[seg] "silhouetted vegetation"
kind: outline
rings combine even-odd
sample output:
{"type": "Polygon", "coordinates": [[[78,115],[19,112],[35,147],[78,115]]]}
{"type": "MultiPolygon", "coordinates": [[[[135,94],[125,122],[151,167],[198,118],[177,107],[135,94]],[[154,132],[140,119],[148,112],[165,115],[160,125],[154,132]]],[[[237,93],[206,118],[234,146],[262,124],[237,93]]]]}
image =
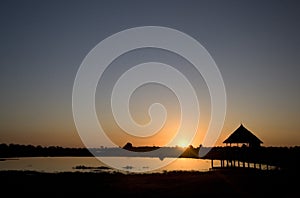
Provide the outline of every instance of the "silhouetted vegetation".
{"type": "MultiPolygon", "coordinates": [[[[300,163],[298,159],[300,155],[300,146],[290,147],[248,147],[244,146],[240,147],[226,147],[201,148],[204,149],[209,149],[209,151],[206,155],[201,157],[203,159],[226,160],[237,160],[241,162],[247,162],[265,164],[278,167],[282,169],[288,169],[295,170],[300,167],[300,163]]],[[[0,158],[19,157],[43,157],[66,156],[93,156],[91,152],[86,148],[65,148],[57,146],[52,146],[46,147],[29,145],[9,144],[0,144],[0,158]]],[[[147,151],[152,151],[157,150],[157,152],[151,153],[151,157],[159,157],[163,159],[165,157],[178,157],[177,154],[183,152],[179,157],[192,158],[199,158],[199,151],[200,147],[193,147],[191,145],[184,150],[177,148],[179,147],[169,148],[159,147],[155,146],[151,147],[149,146],[135,147],[130,143],[127,143],[122,149],[133,151],[138,154],[131,156],[148,156],[147,151]],[[163,149],[156,150],[160,148],[163,149]]],[[[106,156],[120,156],[128,154],[123,152],[121,148],[99,148],[99,155],[106,156]]]]}
{"type": "Polygon", "coordinates": [[[140,152],[147,152],[156,150],[160,148],[161,147],[155,146],[142,146],[136,147],[131,144],[133,143],[127,142],[129,143],[125,143],[127,144],[122,147],[122,148],[129,151],[140,152]]]}
{"type": "Polygon", "coordinates": [[[17,195],[22,197],[35,195],[39,196],[46,195],[55,197],[60,196],[77,196],[82,194],[84,197],[97,195],[101,196],[108,195],[112,197],[203,197],[296,197],[300,196],[298,180],[300,174],[291,173],[287,173],[280,171],[262,171],[254,169],[240,169],[235,171],[222,170],[207,172],[175,171],[162,173],[142,174],[124,174],[117,172],[113,173],[107,172],[71,172],[49,173],[26,171],[0,171],[0,177],[2,181],[1,190],[2,194],[12,196],[17,195]]]}
{"type": "Polygon", "coordinates": [[[36,157],[67,156],[92,156],[88,149],[84,148],[65,148],[57,146],[52,146],[46,147],[29,145],[9,144],[10,145],[4,144],[0,144],[0,156],[1,158],[14,157],[36,157]]]}
{"type": "Polygon", "coordinates": [[[186,148],[182,154],[181,153],[180,157],[191,158],[199,158],[198,151],[199,153],[199,148],[194,148],[191,144],[190,146],[186,148]]]}

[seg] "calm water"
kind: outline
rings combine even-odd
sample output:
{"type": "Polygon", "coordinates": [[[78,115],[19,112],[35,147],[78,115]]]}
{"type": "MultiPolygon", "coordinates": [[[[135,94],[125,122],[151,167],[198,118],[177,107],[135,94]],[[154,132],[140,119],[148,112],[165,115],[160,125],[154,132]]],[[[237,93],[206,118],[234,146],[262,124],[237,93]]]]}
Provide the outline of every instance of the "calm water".
{"type": "Polygon", "coordinates": [[[115,171],[128,172],[129,170],[133,171],[142,172],[146,172],[150,173],[154,172],[175,171],[208,171],[211,165],[210,160],[195,159],[185,158],[181,158],[177,159],[170,164],[166,166],[156,170],[152,170],[155,166],[160,160],[159,158],[141,157],[106,157],[107,160],[116,161],[120,162],[122,164],[120,166],[122,170],[119,170],[110,168],[108,169],[102,167],[109,167],[94,157],[29,157],[23,158],[5,159],[4,161],[0,161],[0,170],[25,170],[47,172],[58,172],[93,171],[115,171]],[[86,169],[75,169],[76,166],[79,166],[90,167],[86,169]]]}

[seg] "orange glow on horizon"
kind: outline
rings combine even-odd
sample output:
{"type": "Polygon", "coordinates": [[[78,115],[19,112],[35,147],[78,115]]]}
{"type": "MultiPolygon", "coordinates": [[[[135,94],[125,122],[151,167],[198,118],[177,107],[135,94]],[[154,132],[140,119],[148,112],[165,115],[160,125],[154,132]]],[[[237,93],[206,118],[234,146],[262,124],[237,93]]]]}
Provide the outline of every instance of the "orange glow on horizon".
{"type": "Polygon", "coordinates": [[[188,146],[189,145],[188,141],[187,141],[183,139],[178,142],[178,146],[184,148],[188,146]]]}

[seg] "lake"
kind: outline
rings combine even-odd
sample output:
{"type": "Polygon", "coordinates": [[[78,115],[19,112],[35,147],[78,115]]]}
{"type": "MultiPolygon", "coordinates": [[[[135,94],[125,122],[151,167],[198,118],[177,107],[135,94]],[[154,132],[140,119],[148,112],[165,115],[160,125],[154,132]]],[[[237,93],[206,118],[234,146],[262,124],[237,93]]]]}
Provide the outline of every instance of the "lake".
{"type": "Polygon", "coordinates": [[[104,157],[105,161],[117,162],[120,168],[118,169],[111,168],[101,161],[94,157],[23,157],[21,158],[14,158],[2,159],[0,162],[0,170],[24,170],[46,172],[73,172],[78,171],[82,172],[99,171],[104,171],[131,172],[153,173],[154,172],[177,171],[209,171],[211,163],[210,160],[187,158],[166,158],[162,160],[168,160],[172,162],[166,166],[156,169],[158,163],[161,163],[162,159],[151,157],[104,157]]]}

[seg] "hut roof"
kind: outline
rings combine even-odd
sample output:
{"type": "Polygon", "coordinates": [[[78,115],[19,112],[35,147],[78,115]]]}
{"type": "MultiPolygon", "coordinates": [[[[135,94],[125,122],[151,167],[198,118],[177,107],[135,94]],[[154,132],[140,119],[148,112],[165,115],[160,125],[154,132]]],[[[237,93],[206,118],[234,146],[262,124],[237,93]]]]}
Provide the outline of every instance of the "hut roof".
{"type": "Polygon", "coordinates": [[[247,129],[241,124],[227,139],[222,142],[225,143],[241,143],[258,144],[263,143],[263,142],[247,129]]]}

